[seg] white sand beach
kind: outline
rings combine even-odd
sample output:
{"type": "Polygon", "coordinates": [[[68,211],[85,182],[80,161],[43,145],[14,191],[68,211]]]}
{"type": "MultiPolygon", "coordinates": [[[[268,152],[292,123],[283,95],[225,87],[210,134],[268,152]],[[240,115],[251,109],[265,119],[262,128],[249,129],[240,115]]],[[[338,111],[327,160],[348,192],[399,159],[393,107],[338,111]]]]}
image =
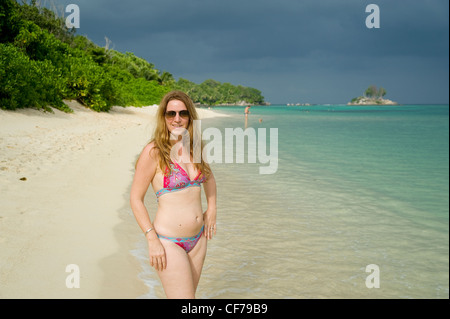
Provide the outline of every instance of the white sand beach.
{"type": "MultiPolygon", "coordinates": [[[[136,298],[146,293],[146,287],[138,277],[141,265],[130,253],[135,241],[142,236],[136,223],[124,222],[119,213],[128,203],[129,188],[133,177],[135,160],[142,149],[149,140],[153,131],[155,107],[133,108],[113,107],[109,113],[98,113],[90,110],[73,101],[65,101],[75,112],[68,114],[55,110],[54,114],[28,109],[9,111],[0,110],[0,298],[136,298]],[[65,268],[70,265],[77,265],[80,275],[79,287],[68,288],[65,281],[77,275],[73,270],[65,268]]],[[[198,109],[201,118],[217,116],[213,111],[198,109]]]]}

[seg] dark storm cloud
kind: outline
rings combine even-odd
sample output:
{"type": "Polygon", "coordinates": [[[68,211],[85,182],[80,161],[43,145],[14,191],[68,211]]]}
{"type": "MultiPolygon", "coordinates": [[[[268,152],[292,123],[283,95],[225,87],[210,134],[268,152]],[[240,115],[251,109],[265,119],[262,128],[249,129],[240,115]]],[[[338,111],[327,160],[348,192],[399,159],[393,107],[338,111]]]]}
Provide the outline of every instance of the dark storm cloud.
{"type": "Polygon", "coordinates": [[[366,15],[364,2],[359,0],[348,1],[324,0],[319,1],[277,0],[240,0],[217,1],[213,0],[167,0],[151,1],[133,0],[131,1],[91,1],[82,6],[84,13],[94,18],[89,22],[98,27],[98,33],[102,32],[107,36],[123,38],[136,41],[154,35],[181,35],[187,43],[201,41],[215,49],[224,56],[240,57],[241,54],[257,57],[261,55],[281,56],[304,55],[315,50],[330,50],[355,54],[365,51],[366,46],[356,45],[358,40],[362,43],[378,42],[380,48],[384,45],[389,46],[394,54],[410,53],[409,49],[418,49],[421,44],[429,44],[418,51],[426,50],[431,51],[440,43],[434,39],[445,35],[445,10],[448,6],[448,2],[440,1],[378,1],[382,11],[382,28],[371,34],[364,24],[366,15]]]}
{"type": "Polygon", "coordinates": [[[443,90],[440,98],[442,102],[448,102],[448,1],[441,0],[415,1],[376,0],[369,2],[358,0],[198,0],[130,0],[126,1],[94,0],[67,1],[57,2],[63,5],[74,2],[79,5],[81,12],[81,28],[77,31],[102,46],[106,35],[112,41],[115,49],[122,51],[131,51],[155,64],[157,68],[171,72],[177,77],[181,76],[198,82],[210,77],[223,81],[257,87],[262,90],[268,100],[283,102],[298,98],[307,98],[312,102],[341,102],[363,92],[357,91],[375,82],[385,87],[388,82],[391,86],[388,92],[396,92],[398,98],[411,97],[410,89],[412,85],[421,86],[422,91],[428,92],[427,99],[443,90]],[[365,20],[368,14],[365,9],[368,3],[377,3],[381,12],[381,29],[366,29],[365,20]],[[327,96],[324,100],[323,85],[329,85],[327,96]]]}

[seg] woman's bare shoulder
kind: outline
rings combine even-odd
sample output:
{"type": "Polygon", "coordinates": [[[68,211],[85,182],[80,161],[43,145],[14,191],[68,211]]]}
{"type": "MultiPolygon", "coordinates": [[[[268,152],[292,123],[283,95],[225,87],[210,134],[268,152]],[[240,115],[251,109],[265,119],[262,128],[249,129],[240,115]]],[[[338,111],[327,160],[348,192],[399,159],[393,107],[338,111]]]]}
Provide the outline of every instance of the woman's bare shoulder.
{"type": "Polygon", "coordinates": [[[152,141],[145,146],[141,154],[149,157],[151,158],[149,159],[156,160],[159,158],[159,151],[154,141],[152,141]]]}
{"type": "Polygon", "coordinates": [[[159,152],[157,148],[156,147],[154,142],[151,142],[145,146],[142,151],[136,163],[136,169],[140,168],[138,167],[145,168],[146,170],[150,169],[151,171],[155,171],[156,169],[157,164],[159,161],[159,152]]]}

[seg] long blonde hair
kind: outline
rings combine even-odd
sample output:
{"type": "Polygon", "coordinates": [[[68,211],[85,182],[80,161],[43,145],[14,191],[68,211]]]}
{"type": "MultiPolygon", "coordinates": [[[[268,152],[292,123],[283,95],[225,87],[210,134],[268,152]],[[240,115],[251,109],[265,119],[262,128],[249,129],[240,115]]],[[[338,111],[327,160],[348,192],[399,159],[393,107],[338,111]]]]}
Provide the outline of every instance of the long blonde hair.
{"type": "MultiPolygon", "coordinates": [[[[156,116],[156,126],[153,137],[150,143],[154,143],[156,149],[159,153],[159,165],[163,174],[168,166],[170,171],[170,164],[172,161],[170,156],[172,147],[170,140],[170,133],[165,120],[165,111],[166,113],[168,103],[173,100],[177,100],[184,103],[189,113],[189,121],[187,129],[190,139],[190,156],[193,156],[193,135],[194,137],[193,121],[198,119],[198,114],[191,98],[186,93],[176,90],[168,93],[161,100],[156,116]]],[[[204,176],[208,177],[211,172],[209,165],[201,158],[201,163],[194,163],[195,168],[201,171],[204,176]]],[[[203,150],[203,142],[201,142],[201,150],[203,150]]]]}

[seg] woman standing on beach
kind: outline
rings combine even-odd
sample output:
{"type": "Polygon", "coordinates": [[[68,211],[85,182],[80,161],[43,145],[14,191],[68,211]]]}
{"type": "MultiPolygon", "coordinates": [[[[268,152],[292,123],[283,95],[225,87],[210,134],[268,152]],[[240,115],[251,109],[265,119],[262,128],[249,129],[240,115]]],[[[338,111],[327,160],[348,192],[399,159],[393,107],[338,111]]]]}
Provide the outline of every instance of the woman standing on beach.
{"type": "Polygon", "coordinates": [[[216,232],[216,185],[214,177],[208,164],[201,159],[201,163],[193,163],[193,121],[199,119],[191,98],[181,91],[171,91],[163,98],[157,112],[157,122],[153,140],[144,148],[136,164],[136,169],[130,196],[130,204],[136,219],[148,242],[150,265],[156,269],[168,298],[195,298],[195,294],[202,270],[207,248],[207,239],[211,239],[216,232]],[[151,183],[158,201],[158,206],[155,218],[152,225],[147,209],[144,204],[144,197],[151,183]],[[203,213],[201,201],[201,184],[203,184],[207,202],[207,210],[203,213]],[[190,146],[178,141],[181,136],[188,133],[190,146]]]}

